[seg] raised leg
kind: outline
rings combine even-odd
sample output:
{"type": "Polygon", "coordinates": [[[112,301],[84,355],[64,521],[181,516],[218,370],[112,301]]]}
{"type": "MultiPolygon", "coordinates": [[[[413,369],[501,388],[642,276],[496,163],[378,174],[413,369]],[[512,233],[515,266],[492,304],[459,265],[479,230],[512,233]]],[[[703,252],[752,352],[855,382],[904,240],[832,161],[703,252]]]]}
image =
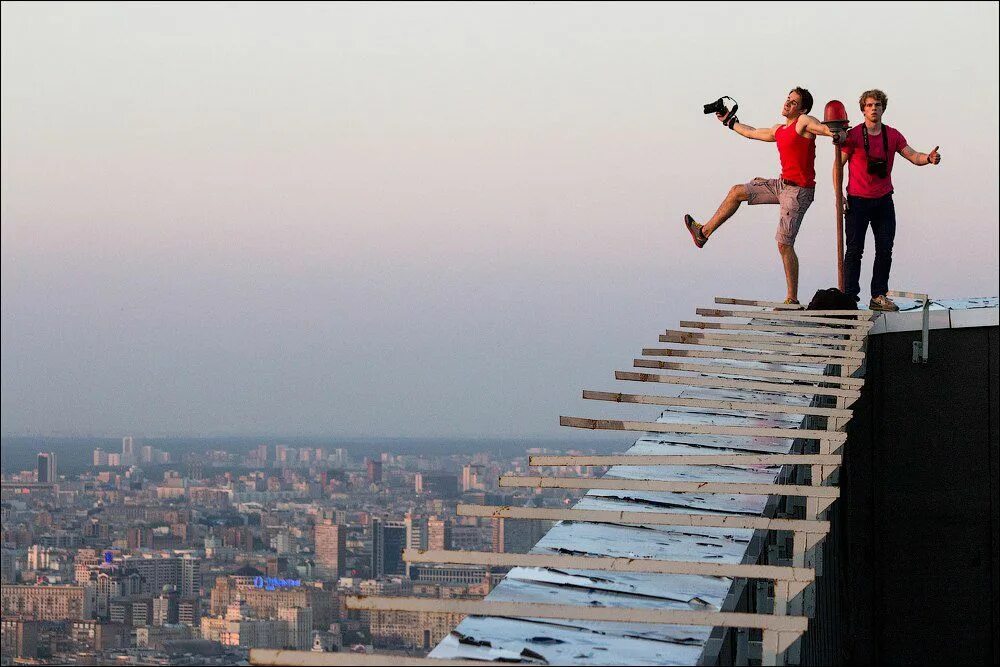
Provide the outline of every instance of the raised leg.
{"type": "Polygon", "coordinates": [[[725,198],[718,208],[712,218],[703,225],[702,232],[705,237],[709,237],[717,228],[734,215],[742,202],[748,201],[749,197],[745,184],[738,184],[731,187],[725,198]]]}

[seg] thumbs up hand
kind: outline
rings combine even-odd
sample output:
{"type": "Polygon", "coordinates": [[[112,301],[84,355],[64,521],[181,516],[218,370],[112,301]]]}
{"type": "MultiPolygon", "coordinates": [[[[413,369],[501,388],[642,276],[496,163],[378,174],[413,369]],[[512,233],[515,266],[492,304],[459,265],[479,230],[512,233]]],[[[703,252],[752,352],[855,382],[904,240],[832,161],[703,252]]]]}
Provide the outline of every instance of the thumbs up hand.
{"type": "Polygon", "coordinates": [[[941,157],[938,152],[939,146],[936,146],[928,155],[928,164],[936,165],[940,163],[941,157]]]}

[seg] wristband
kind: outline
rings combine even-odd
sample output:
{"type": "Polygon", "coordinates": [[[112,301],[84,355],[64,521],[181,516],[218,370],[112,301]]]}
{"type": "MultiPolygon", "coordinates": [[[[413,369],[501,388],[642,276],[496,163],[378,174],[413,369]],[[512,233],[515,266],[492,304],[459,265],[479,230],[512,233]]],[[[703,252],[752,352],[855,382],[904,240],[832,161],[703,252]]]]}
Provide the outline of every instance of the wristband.
{"type": "Polygon", "coordinates": [[[736,123],[739,122],[737,117],[734,114],[726,123],[729,129],[733,130],[736,123]]]}

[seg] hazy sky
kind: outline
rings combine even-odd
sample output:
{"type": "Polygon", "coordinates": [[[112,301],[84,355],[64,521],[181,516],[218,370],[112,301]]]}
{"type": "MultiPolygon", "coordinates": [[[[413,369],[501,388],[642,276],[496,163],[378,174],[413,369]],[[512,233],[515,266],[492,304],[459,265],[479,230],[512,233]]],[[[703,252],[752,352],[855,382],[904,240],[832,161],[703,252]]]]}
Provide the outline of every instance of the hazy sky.
{"type": "MultiPolygon", "coordinates": [[[[661,333],[718,295],[781,299],[785,288],[773,239],[777,207],[743,209],[699,252],[680,223],[685,211],[705,219],[732,184],[778,173],[775,145],[744,140],[702,114],[701,105],[726,93],[738,99],[744,123],[772,125],[791,86],[810,88],[820,117],[826,100],[840,98],[858,123],[857,95],[878,86],[890,96],[885,118],[920,152],[941,145],[942,166],[918,168],[898,159],[894,177],[898,228],[891,286],[947,298],[998,294],[998,3],[624,4],[48,4],[5,2],[2,7],[2,433],[486,436],[572,435],[557,426],[559,414],[614,418],[621,406],[579,400],[580,389],[635,389],[611,379],[661,333]]],[[[835,283],[832,146],[823,138],[816,149],[819,187],[798,239],[803,297],[835,283]]],[[[861,287],[868,288],[873,248],[869,238],[861,287]]]]}

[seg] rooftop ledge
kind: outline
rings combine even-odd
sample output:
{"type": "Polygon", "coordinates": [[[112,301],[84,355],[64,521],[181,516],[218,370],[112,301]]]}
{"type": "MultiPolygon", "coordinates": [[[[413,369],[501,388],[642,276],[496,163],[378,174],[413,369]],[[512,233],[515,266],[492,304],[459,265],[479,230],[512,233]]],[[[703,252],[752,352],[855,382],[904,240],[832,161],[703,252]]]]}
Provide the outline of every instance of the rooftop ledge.
{"type": "MultiPolygon", "coordinates": [[[[931,299],[928,311],[928,329],[942,329],[996,326],[1000,325],[1000,297],[978,297],[962,299],[931,299]]],[[[890,313],[881,313],[874,319],[875,323],[869,335],[923,330],[923,310],[921,301],[905,298],[894,298],[901,311],[890,313]]]]}

